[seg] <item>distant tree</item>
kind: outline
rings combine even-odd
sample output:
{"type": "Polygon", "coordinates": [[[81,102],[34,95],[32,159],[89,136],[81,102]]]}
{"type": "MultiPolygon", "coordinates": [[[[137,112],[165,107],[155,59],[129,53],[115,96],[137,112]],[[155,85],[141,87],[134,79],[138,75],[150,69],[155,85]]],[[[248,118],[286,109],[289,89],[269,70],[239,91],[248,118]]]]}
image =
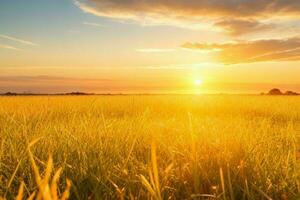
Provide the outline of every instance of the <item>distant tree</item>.
{"type": "Polygon", "coordinates": [[[3,95],[10,96],[14,96],[18,94],[16,93],[8,92],[3,95]]]}
{"type": "Polygon", "coordinates": [[[291,95],[289,96],[294,95],[300,95],[298,93],[291,91],[287,91],[283,94],[286,95],[291,95]]]}
{"type": "Polygon", "coordinates": [[[275,89],[271,89],[268,94],[271,95],[283,95],[283,93],[279,90],[281,89],[273,88],[275,89]]]}
{"type": "Polygon", "coordinates": [[[73,92],[69,93],[65,93],[65,95],[71,95],[76,96],[79,95],[77,96],[84,95],[94,95],[94,93],[90,93],[80,92],[73,92]]]}

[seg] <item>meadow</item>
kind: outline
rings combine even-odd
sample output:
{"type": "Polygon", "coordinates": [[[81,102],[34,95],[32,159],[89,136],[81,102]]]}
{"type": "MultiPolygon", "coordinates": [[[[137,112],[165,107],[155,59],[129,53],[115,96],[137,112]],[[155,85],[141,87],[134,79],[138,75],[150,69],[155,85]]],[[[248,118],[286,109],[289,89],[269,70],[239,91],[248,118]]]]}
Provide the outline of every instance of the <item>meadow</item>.
{"type": "Polygon", "coordinates": [[[298,139],[300,135],[300,97],[240,95],[121,95],[119,96],[30,96],[0,97],[0,196],[10,200],[16,198],[21,183],[24,182],[24,196],[28,196],[37,189],[35,173],[32,166],[31,155],[41,172],[46,170],[49,155],[53,160],[53,171],[63,169],[58,185],[58,193],[62,194],[69,178],[71,182],[71,199],[220,199],[227,200],[274,199],[287,200],[300,199],[300,148],[298,139]]]}

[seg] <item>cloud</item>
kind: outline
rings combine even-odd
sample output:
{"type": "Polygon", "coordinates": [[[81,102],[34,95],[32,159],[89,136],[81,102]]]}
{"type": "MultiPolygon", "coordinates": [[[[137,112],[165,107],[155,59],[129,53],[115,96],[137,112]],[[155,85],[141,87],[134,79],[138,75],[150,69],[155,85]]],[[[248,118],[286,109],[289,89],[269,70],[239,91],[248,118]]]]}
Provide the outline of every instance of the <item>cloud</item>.
{"type": "Polygon", "coordinates": [[[167,0],[76,0],[75,3],[85,11],[102,16],[114,17],[142,18],[147,15],[151,16],[152,15],[186,17],[192,17],[196,16],[200,17],[207,16],[223,16],[246,17],[250,17],[270,15],[300,15],[300,4],[299,0],[278,0],[274,1],[266,0],[216,0],[212,1],[202,0],[171,0],[173,1],[167,0]]]}
{"type": "Polygon", "coordinates": [[[274,24],[264,24],[258,21],[251,19],[247,20],[233,19],[229,19],[227,20],[223,20],[215,23],[215,26],[220,28],[230,35],[234,36],[238,36],[248,34],[250,34],[254,32],[258,32],[268,30],[276,28],[274,24]]]}
{"type": "Polygon", "coordinates": [[[8,39],[9,40],[20,43],[25,45],[36,46],[38,45],[32,42],[21,39],[14,37],[6,35],[1,35],[0,33],[0,38],[8,39]]]}
{"type": "Polygon", "coordinates": [[[9,45],[6,45],[0,44],[0,48],[12,50],[19,51],[23,50],[9,45]]]}
{"type": "Polygon", "coordinates": [[[296,20],[300,17],[300,0],[209,0],[122,0],[74,0],[75,4],[83,11],[94,15],[119,20],[123,22],[136,22],[142,25],[170,25],[185,28],[194,29],[211,30],[215,31],[219,28],[223,32],[232,36],[239,36],[260,31],[271,31],[276,26],[273,24],[265,24],[264,21],[273,21],[279,26],[283,24],[278,24],[278,19],[283,20],[284,22],[296,20]]]}
{"type": "Polygon", "coordinates": [[[83,22],[84,26],[85,25],[97,27],[107,27],[105,25],[97,24],[99,23],[89,22],[83,22]]]}
{"type": "Polygon", "coordinates": [[[47,76],[41,75],[39,76],[0,76],[0,82],[3,81],[22,82],[34,82],[32,81],[41,82],[58,82],[62,81],[67,82],[79,82],[83,81],[90,82],[109,82],[113,80],[107,79],[100,79],[82,78],[75,78],[65,77],[51,76],[47,76]]]}
{"type": "Polygon", "coordinates": [[[219,62],[226,64],[251,63],[255,62],[272,61],[285,61],[300,60],[300,38],[289,38],[287,39],[275,39],[265,40],[243,41],[239,41],[227,43],[215,43],[211,44],[201,43],[187,43],[181,46],[184,48],[196,50],[219,50],[213,53],[214,58],[219,62]]]}

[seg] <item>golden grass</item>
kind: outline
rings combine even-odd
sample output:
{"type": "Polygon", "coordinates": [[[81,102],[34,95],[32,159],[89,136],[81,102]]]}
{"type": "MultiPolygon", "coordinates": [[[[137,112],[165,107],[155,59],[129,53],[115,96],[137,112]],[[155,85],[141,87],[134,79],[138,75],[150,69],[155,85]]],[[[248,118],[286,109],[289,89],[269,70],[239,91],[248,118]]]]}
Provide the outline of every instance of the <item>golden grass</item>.
{"type": "MultiPolygon", "coordinates": [[[[33,154],[31,152],[30,147],[34,145],[37,141],[38,140],[35,140],[28,145],[28,154],[31,161],[31,165],[33,169],[34,175],[36,181],[37,189],[30,194],[24,194],[24,186],[25,188],[24,182],[21,182],[21,184],[19,188],[17,196],[13,199],[17,200],[21,200],[25,198],[28,200],[34,200],[32,199],[41,200],[66,200],[68,199],[70,195],[71,181],[67,180],[67,185],[64,191],[60,196],[58,193],[58,186],[57,186],[62,170],[60,167],[55,173],[51,181],[51,175],[53,168],[53,161],[51,156],[49,157],[44,174],[44,177],[40,174],[39,169],[35,162],[33,154]]],[[[7,189],[9,189],[11,185],[12,180],[14,179],[20,163],[20,161],[10,180],[8,184],[7,189]]],[[[5,200],[7,198],[3,197],[0,197],[1,200],[5,200]]],[[[6,196],[6,192],[5,195],[3,196],[6,196]]]]}
{"type": "Polygon", "coordinates": [[[298,199],[300,191],[299,137],[300,133],[300,97],[236,96],[217,95],[189,96],[163,95],[161,96],[93,96],[75,97],[67,96],[46,97],[0,97],[0,195],[8,199],[29,198],[33,194],[31,198],[52,199],[67,198],[70,185],[68,178],[72,181],[70,199],[233,199],[298,199]],[[40,174],[40,169],[44,169],[44,173],[40,174]]]}

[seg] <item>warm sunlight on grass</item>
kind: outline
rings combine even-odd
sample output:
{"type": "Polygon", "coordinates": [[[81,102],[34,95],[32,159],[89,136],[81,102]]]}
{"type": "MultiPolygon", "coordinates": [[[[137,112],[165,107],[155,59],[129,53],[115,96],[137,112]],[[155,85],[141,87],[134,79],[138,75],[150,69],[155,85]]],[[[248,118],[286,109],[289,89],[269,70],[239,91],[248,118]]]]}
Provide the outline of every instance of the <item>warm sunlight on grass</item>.
{"type": "Polygon", "coordinates": [[[299,97],[242,96],[214,95],[177,95],[139,96],[86,96],[76,97],[70,96],[0,97],[0,195],[10,200],[17,196],[20,187],[19,198],[28,197],[32,194],[43,195],[48,197],[67,196],[71,181],[70,199],[208,199],[212,200],[227,199],[243,200],[262,199],[298,199],[300,191],[300,165],[299,158],[300,108],[299,97]],[[38,169],[44,169],[45,173],[40,174],[38,169]],[[33,146],[31,141],[36,141],[33,146]],[[59,176],[62,182],[58,181],[59,176]]]}

